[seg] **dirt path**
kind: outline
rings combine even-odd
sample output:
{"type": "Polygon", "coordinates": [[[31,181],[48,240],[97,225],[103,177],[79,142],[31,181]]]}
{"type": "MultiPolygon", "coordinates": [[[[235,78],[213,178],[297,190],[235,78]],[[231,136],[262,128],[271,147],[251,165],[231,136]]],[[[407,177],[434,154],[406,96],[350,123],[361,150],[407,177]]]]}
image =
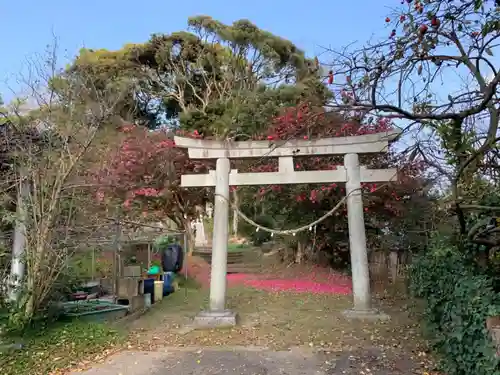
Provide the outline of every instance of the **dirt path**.
{"type": "Polygon", "coordinates": [[[297,348],[286,351],[270,351],[266,349],[234,347],[215,349],[191,348],[187,349],[171,348],[155,351],[128,351],[117,354],[104,363],[84,372],[73,372],[69,375],[199,375],[231,374],[246,375],[339,375],[343,374],[348,375],[370,374],[375,375],[404,375],[420,373],[412,364],[411,360],[402,360],[395,366],[388,367],[384,355],[374,349],[366,353],[343,353],[339,355],[328,354],[297,348]],[[369,356],[369,360],[363,359],[369,356]]]}

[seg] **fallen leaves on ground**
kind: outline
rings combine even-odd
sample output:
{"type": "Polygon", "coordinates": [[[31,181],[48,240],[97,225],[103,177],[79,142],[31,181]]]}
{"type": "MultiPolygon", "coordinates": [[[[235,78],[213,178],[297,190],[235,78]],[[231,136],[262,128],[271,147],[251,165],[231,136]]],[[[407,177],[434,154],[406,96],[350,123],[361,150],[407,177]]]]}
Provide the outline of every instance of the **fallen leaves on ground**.
{"type": "MultiPolygon", "coordinates": [[[[337,355],[341,353],[359,353],[376,348],[382,359],[370,366],[376,367],[384,365],[397,371],[409,368],[418,370],[420,374],[433,369],[432,359],[427,355],[427,349],[420,336],[420,329],[416,321],[409,315],[406,302],[386,299],[383,309],[392,316],[389,322],[368,322],[350,321],[344,318],[342,311],[349,308],[353,297],[347,296],[281,292],[266,292],[240,286],[228,289],[228,307],[238,312],[241,319],[241,325],[231,328],[196,330],[189,328],[191,320],[207,303],[207,290],[190,291],[186,296],[179,295],[171,301],[167,299],[133,324],[128,344],[129,348],[138,348],[142,350],[154,350],[166,346],[180,347],[199,346],[209,347],[234,346],[255,346],[278,350],[300,347],[311,348],[326,355],[337,355]]],[[[360,365],[364,363],[360,354],[360,365]]]]}
{"type": "MultiPolygon", "coordinates": [[[[208,305],[208,292],[206,288],[198,289],[185,283],[184,288],[164,299],[137,320],[128,323],[129,335],[125,340],[119,340],[120,335],[108,327],[101,325],[74,322],[45,334],[44,336],[31,339],[25,351],[15,352],[12,356],[0,355],[0,370],[6,375],[30,374],[63,375],[68,367],[82,370],[105,360],[111,354],[122,349],[156,350],[163,347],[216,347],[233,346],[248,347],[253,346],[279,350],[301,347],[313,350],[325,358],[324,363],[343,367],[344,374],[372,373],[381,368],[389,374],[435,374],[432,360],[422,339],[417,321],[410,313],[409,302],[385,296],[380,300],[382,309],[392,317],[389,322],[368,322],[350,321],[344,318],[342,311],[351,307],[352,296],[311,293],[297,293],[285,291],[263,291],[235,284],[228,289],[228,307],[238,312],[241,319],[238,326],[224,329],[194,330],[191,326],[192,318],[208,305]]],[[[294,270],[287,270],[280,276],[289,278],[310,277],[312,270],[307,270],[301,274],[294,274],[294,270]]],[[[316,281],[331,280],[330,276],[313,269],[316,281]]]]}

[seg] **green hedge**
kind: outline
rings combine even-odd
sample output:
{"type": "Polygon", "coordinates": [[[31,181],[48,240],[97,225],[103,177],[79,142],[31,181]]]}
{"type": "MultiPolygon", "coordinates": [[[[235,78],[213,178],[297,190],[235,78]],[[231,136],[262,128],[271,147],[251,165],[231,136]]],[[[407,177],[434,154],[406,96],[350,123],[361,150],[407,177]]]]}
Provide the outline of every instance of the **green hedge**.
{"type": "MultiPolygon", "coordinates": [[[[249,238],[251,242],[254,246],[259,246],[271,239],[271,233],[262,230],[256,231],[256,229],[253,225],[243,222],[240,228],[240,233],[249,238]]],[[[271,216],[261,215],[256,218],[255,221],[258,224],[265,227],[273,229],[275,225],[275,221],[271,216]]]]}
{"type": "Polygon", "coordinates": [[[442,361],[442,370],[448,375],[500,375],[499,361],[495,357],[494,348],[489,334],[486,328],[485,323],[488,316],[495,316],[500,314],[500,302],[498,294],[493,289],[492,279],[483,274],[455,250],[451,247],[437,245],[432,251],[416,258],[410,270],[411,289],[415,297],[420,298],[425,302],[424,321],[424,326],[436,352],[442,361]]]}

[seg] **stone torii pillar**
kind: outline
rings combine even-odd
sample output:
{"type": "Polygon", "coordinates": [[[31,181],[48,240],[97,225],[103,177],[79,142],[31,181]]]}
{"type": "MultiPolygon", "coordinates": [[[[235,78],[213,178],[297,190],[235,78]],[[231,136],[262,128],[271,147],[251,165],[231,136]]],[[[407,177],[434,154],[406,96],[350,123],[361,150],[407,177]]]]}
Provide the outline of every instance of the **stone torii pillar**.
{"type": "Polygon", "coordinates": [[[344,164],[347,176],[346,187],[349,237],[352,271],[354,306],[352,313],[359,312],[370,312],[371,308],[371,298],[370,289],[369,268],[366,241],[366,232],[364,220],[364,214],[361,190],[361,172],[358,154],[351,153],[344,156],[344,164]]]}
{"type": "Polygon", "coordinates": [[[224,317],[232,318],[233,314],[225,311],[225,300],[227,280],[226,281],[227,267],[227,255],[229,232],[229,204],[230,200],[229,191],[229,184],[230,162],[228,158],[218,158],[216,164],[215,199],[214,210],[213,230],[212,253],[211,272],[210,295],[210,310],[218,314],[223,314],[224,317]]]}
{"type": "Polygon", "coordinates": [[[178,147],[187,148],[191,159],[217,159],[215,171],[211,171],[207,174],[185,175],[181,176],[181,187],[215,187],[214,225],[209,310],[199,314],[195,320],[199,325],[208,326],[236,325],[236,314],[225,309],[228,233],[229,219],[229,187],[243,185],[266,185],[345,182],[346,188],[350,246],[353,287],[353,309],[344,312],[347,317],[384,319],[389,317],[372,309],[370,289],[368,260],[361,188],[361,183],[396,181],[397,169],[369,169],[359,165],[359,154],[387,152],[389,142],[399,135],[399,131],[347,137],[327,138],[307,141],[303,140],[293,140],[274,148],[271,141],[254,141],[234,142],[205,140],[175,137],[175,142],[178,147]],[[298,151],[300,156],[330,155],[344,155],[344,167],[336,170],[314,171],[295,171],[293,158],[298,151]],[[279,157],[279,172],[249,173],[240,173],[236,170],[230,170],[229,158],[259,158],[262,157],[279,157]]]}

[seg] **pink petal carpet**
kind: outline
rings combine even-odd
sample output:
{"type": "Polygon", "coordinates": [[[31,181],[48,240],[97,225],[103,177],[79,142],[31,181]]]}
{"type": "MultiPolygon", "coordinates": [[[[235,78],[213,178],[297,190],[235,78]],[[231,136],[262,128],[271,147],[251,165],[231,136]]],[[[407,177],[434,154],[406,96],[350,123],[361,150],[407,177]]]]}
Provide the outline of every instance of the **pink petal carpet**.
{"type": "MultiPolygon", "coordinates": [[[[231,274],[227,275],[227,279],[229,287],[234,286],[242,285],[265,291],[274,292],[289,292],[300,293],[323,294],[346,295],[352,294],[352,282],[350,277],[334,272],[327,268],[316,266],[310,267],[297,267],[286,272],[277,272],[273,275],[265,274],[231,274]],[[282,277],[277,277],[276,274],[282,274],[282,277]]],[[[204,287],[208,288],[210,279],[210,265],[200,258],[195,256],[190,256],[187,262],[187,268],[188,276],[195,279],[204,287]]]]}

